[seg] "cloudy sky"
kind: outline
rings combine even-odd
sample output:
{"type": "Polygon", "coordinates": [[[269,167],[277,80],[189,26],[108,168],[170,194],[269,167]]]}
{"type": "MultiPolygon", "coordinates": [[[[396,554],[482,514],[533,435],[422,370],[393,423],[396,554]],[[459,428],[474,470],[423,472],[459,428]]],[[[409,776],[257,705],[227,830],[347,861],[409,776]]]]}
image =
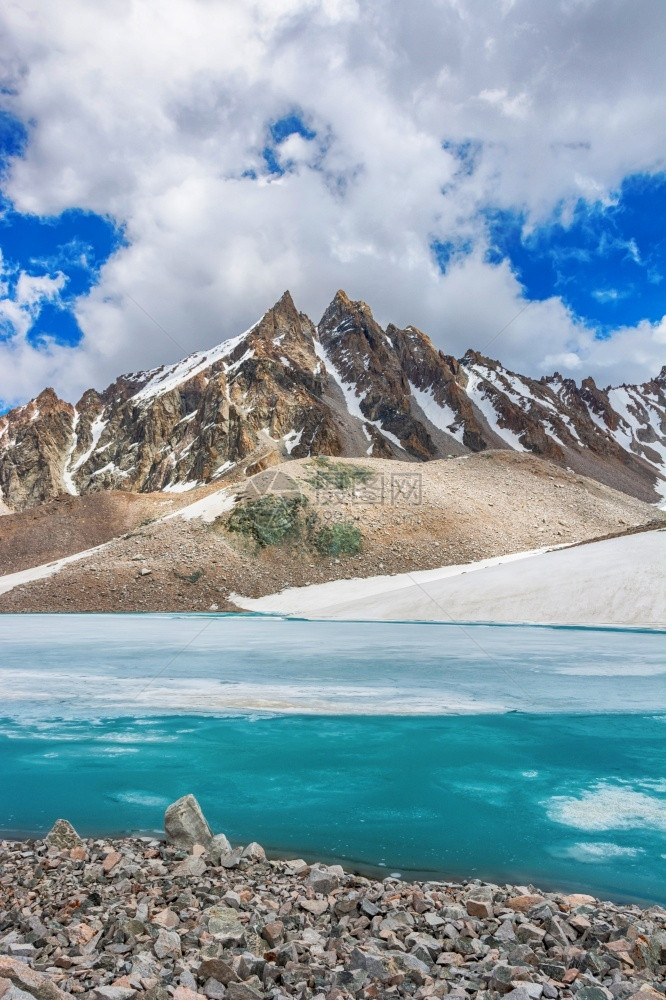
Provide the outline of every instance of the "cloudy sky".
{"type": "Polygon", "coordinates": [[[580,379],[591,373],[600,384],[646,380],[658,371],[666,354],[666,77],[664,0],[168,0],[7,0],[0,15],[0,248],[0,412],[51,385],[72,401],[90,384],[101,388],[120,373],[150,367],[212,345],[248,327],[289,287],[299,307],[317,320],[338,287],[369,302],[380,322],[418,325],[443,349],[458,356],[473,346],[530,375],[558,371],[580,379]]]}

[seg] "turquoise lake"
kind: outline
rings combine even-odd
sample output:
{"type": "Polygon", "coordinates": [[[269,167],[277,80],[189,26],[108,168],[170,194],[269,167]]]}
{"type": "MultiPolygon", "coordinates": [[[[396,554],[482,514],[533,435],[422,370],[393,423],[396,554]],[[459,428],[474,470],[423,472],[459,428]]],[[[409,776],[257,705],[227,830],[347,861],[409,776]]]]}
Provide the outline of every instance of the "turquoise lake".
{"type": "Polygon", "coordinates": [[[44,833],[58,816],[65,816],[87,835],[160,830],[165,805],[187,791],[197,795],[213,826],[239,843],[257,839],[276,853],[333,860],[377,872],[423,873],[584,890],[603,897],[666,901],[666,674],[663,632],[404,623],[325,623],[255,616],[146,615],[0,616],[0,830],[6,835],[44,833]]]}

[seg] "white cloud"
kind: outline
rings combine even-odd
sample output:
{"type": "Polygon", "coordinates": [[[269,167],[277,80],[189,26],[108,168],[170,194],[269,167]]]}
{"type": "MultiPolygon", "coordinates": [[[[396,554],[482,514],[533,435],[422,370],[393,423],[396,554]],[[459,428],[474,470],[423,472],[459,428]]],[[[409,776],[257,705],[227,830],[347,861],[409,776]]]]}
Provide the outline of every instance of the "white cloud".
{"type": "Polygon", "coordinates": [[[67,282],[65,276],[61,271],[54,277],[48,275],[36,276],[31,275],[21,271],[17,283],[15,298],[19,305],[26,308],[34,307],[44,300],[54,300],[67,282]]]}
{"type": "Polygon", "coordinates": [[[11,338],[6,341],[0,340],[0,359],[3,351],[16,355],[18,341],[24,341],[43,303],[57,299],[67,280],[63,273],[59,272],[53,277],[48,275],[36,276],[20,271],[17,276],[11,272],[0,250],[0,336],[11,338]],[[11,288],[12,282],[16,287],[11,288]]]}
{"type": "MultiPolygon", "coordinates": [[[[338,286],[369,301],[381,320],[420,325],[451,354],[482,347],[525,305],[521,288],[507,267],[484,263],[480,205],[523,207],[531,224],[582,196],[607,202],[626,173],[664,168],[666,146],[659,0],[519,1],[471,6],[447,0],[423,0],[418,6],[347,0],[191,0],[50,4],[26,0],[4,8],[2,29],[8,109],[31,125],[26,158],[14,161],[4,188],[21,212],[53,213],[75,206],[110,215],[125,224],[128,243],[104,266],[99,286],[76,307],[85,338],[75,351],[34,352],[24,340],[0,342],[0,398],[34,394],[47,382],[72,399],[88,384],[103,385],[121,371],[155,365],[243,330],[289,286],[299,306],[317,318],[338,286]],[[262,174],[268,122],[299,108],[317,139],[292,136],[277,147],[276,157],[290,169],[282,178],[241,178],[250,168],[262,174]],[[428,247],[434,239],[469,239],[478,250],[441,276],[428,247]],[[475,171],[461,176],[455,156],[441,148],[444,140],[481,143],[475,171]],[[154,317],[182,346],[171,342],[132,300],[154,317]]],[[[590,373],[604,382],[650,377],[662,348],[663,324],[641,324],[601,343],[556,299],[531,305],[488,349],[519,369],[540,375],[554,362],[578,376],[590,373]]]]}

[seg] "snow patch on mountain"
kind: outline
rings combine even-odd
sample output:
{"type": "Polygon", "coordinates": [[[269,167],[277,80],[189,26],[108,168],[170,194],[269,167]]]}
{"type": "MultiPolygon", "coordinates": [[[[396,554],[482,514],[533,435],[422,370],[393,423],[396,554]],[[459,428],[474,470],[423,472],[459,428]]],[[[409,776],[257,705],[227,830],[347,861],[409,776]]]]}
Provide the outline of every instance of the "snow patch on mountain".
{"type": "Polygon", "coordinates": [[[467,389],[467,395],[480,411],[486,420],[490,428],[494,432],[513,449],[522,452],[526,451],[518,435],[508,428],[499,424],[499,416],[491,399],[482,383],[486,377],[470,367],[467,389]]]}
{"type": "Polygon", "coordinates": [[[445,403],[439,403],[432,394],[432,388],[429,394],[409,381],[410,392],[424,413],[433,425],[463,444],[464,426],[459,423],[460,417],[452,407],[445,403]]]}
{"type": "MultiPolygon", "coordinates": [[[[196,352],[179,362],[158,371],[132,398],[135,403],[144,403],[155,397],[171,391],[189,380],[215,363],[229,356],[235,349],[256,327],[256,322],[253,326],[237,337],[227,340],[208,350],[196,352]]],[[[243,362],[244,358],[228,368],[232,370],[243,362]]]]}

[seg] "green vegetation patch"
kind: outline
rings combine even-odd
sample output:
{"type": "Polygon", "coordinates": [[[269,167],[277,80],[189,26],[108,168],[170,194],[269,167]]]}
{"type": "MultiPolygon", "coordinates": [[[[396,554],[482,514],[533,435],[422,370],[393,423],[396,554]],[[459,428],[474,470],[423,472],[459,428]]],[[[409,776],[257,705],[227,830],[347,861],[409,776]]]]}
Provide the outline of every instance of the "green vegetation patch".
{"type": "Polygon", "coordinates": [[[302,514],[304,509],[308,504],[307,498],[300,496],[286,498],[272,494],[268,494],[255,500],[249,500],[238,505],[229,516],[226,525],[228,531],[242,534],[253,538],[260,547],[279,544],[295,539],[302,534],[305,526],[302,514]]]}
{"type": "Polygon", "coordinates": [[[343,555],[356,555],[361,551],[362,539],[362,534],[359,528],[351,521],[343,521],[330,525],[324,526],[313,534],[313,543],[318,552],[322,555],[338,556],[343,555]]]}
{"type": "Polygon", "coordinates": [[[260,548],[271,546],[299,546],[306,550],[314,550],[321,556],[355,555],[361,551],[362,533],[359,527],[351,520],[322,525],[317,513],[311,508],[307,496],[285,497],[273,494],[267,494],[256,499],[248,499],[238,504],[230,514],[224,527],[230,532],[238,533],[253,541],[260,548]]]}
{"type": "Polygon", "coordinates": [[[203,577],[205,573],[204,569],[201,568],[194,571],[190,574],[183,574],[174,570],[174,576],[190,584],[196,584],[201,577],[203,577]]]}
{"type": "Polygon", "coordinates": [[[325,456],[318,456],[307,466],[309,473],[305,477],[307,482],[319,489],[330,487],[337,489],[346,489],[367,483],[374,475],[372,470],[364,466],[334,461],[325,456]]]}

